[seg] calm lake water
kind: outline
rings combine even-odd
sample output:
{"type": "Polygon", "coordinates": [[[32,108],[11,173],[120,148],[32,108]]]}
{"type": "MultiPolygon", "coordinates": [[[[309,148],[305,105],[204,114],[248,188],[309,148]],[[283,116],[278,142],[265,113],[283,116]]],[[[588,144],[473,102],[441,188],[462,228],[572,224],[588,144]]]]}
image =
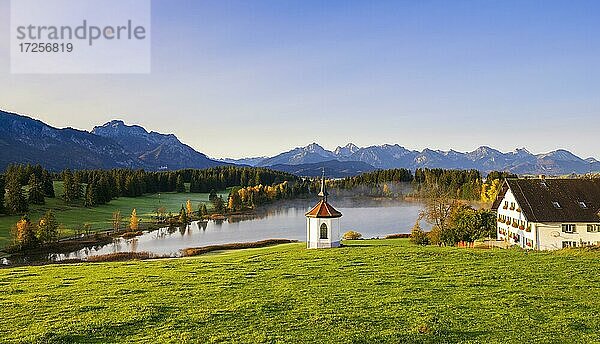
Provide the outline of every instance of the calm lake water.
{"type": "MultiPolygon", "coordinates": [[[[249,242],[267,239],[292,239],[304,242],[306,221],[305,214],[316,201],[312,200],[270,207],[258,216],[248,216],[244,218],[232,218],[223,221],[195,222],[185,228],[167,228],[146,232],[142,235],[131,239],[117,238],[110,244],[84,249],[66,254],[51,254],[47,258],[51,260],[59,260],[75,258],[83,259],[90,256],[121,252],[145,251],[160,255],[179,256],[181,250],[186,248],[228,243],[249,242]]],[[[370,202],[342,201],[337,203],[331,202],[344,215],[341,219],[341,234],[351,229],[362,233],[364,238],[374,238],[396,233],[409,233],[422,208],[422,204],[411,202],[370,202]]]]}

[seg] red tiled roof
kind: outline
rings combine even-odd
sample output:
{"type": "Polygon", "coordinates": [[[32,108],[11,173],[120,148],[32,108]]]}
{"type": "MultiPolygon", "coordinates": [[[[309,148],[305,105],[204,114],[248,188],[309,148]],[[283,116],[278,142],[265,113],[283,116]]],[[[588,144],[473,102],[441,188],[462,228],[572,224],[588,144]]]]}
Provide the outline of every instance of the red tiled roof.
{"type": "Polygon", "coordinates": [[[338,218],[343,215],[322,199],[318,204],[313,207],[310,211],[305,214],[307,217],[322,218],[338,218]]]}

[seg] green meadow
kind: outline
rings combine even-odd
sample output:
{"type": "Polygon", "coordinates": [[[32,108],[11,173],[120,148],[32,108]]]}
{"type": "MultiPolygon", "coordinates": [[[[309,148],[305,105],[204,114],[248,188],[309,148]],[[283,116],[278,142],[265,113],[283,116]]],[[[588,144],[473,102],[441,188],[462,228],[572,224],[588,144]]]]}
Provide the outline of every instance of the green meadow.
{"type": "MultiPolygon", "coordinates": [[[[112,216],[115,211],[120,210],[123,220],[123,226],[125,226],[134,207],[138,215],[144,221],[152,221],[150,216],[155,216],[157,208],[164,207],[169,212],[178,213],[182,205],[189,199],[196,210],[202,202],[207,203],[207,207],[210,208],[208,193],[170,193],[150,194],[135,198],[123,197],[113,200],[108,204],[90,208],[82,207],[82,201],[69,206],[60,197],[62,193],[62,182],[54,182],[56,198],[46,198],[46,204],[41,206],[30,205],[29,217],[35,222],[49,209],[53,210],[60,224],[60,232],[61,236],[73,235],[78,227],[82,227],[86,223],[90,225],[92,231],[112,229],[112,216]]],[[[20,218],[20,216],[0,216],[0,248],[10,243],[10,230],[20,218]]],[[[218,192],[226,199],[229,191],[218,192]]]]}
{"type": "Polygon", "coordinates": [[[600,342],[600,253],[575,251],[545,252],[527,252],[515,250],[487,250],[412,246],[404,239],[348,242],[348,246],[337,249],[306,250],[301,243],[266,248],[224,252],[189,258],[90,264],[34,266],[0,269],[0,341],[10,343],[114,343],[118,342],[155,343],[272,343],[276,342],[305,343],[584,343],[600,342]]]}

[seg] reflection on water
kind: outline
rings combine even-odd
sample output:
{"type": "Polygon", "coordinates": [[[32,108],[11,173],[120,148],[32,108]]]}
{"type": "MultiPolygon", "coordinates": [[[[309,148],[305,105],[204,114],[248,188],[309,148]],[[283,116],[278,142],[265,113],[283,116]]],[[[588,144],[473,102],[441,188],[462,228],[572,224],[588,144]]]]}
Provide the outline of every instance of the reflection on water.
{"type": "MultiPolygon", "coordinates": [[[[227,220],[220,220],[204,222],[195,222],[186,227],[164,228],[158,230],[147,232],[140,236],[130,239],[116,238],[112,244],[87,248],[67,254],[51,254],[47,258],[53,260],[60,260],[76,258],[83,259],[89,256],[132,251],[146,251],[159,255],[180,256],[180,250],[185,248],[228,243],[257,241],[267,239],[292,239],[301,241],[305,240],[306,219],[304,215],[313,204],[314,200],[296,202],[269,208],[257,215],[241,215],[231,217],[227,220]]],[[[334,204],[343,214],[341,221],[341,232],[352,230],[362,233],[365,238],[383,237],[388,234],[399,233],[409,233],[422,207],[417,203],[395,202],[378,202],[369,204],[349,202],[335,202],[334,204]]]]}

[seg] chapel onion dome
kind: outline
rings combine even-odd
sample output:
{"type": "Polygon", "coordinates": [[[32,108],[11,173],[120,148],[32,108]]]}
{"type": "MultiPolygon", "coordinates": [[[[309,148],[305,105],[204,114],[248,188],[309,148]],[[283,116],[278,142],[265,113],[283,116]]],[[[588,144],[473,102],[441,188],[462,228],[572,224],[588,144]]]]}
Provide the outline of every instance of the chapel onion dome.
{"type": "Polygon", "coordinates": [[[327,201],[328,193],[326,189],[324,170],[321,182],[321,189],[318,195],[321,199],[318,204],[313,207],[310,211],[305,214],[306,217],[321,218],[338,218],[342,216],[342,213],[338,211],[330,205],[327,201]]]}

